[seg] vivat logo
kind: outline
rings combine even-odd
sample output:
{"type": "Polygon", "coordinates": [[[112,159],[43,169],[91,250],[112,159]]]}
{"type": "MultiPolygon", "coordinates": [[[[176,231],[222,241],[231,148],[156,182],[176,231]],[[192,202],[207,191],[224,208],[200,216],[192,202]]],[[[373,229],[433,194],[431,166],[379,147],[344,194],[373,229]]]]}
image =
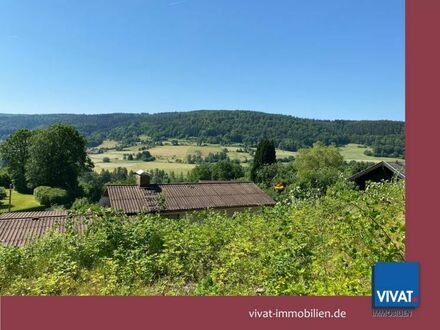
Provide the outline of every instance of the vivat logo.
{"type": "Polygon", "coordinates": [[[377,262],[373,268],[373,282],[372,284],[373,308],[388,308],[392,307],[405,308],[413,308],[418,307],[420,298],[419,293],[419,262],[377,262]]]}

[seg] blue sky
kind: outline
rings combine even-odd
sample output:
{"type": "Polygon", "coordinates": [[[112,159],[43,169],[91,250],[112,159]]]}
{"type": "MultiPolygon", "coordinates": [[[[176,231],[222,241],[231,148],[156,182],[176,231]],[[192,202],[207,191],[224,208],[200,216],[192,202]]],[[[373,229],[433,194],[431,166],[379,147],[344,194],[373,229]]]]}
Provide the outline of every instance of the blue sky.
{"type": "Polygon", "coordinates": [[[327,119],[404,119],[404,0],[170,0],[0,0],[0,113],[81,113],[185,111],[199,109],[243,109],[295,115],[301,117],[327,119]]]}

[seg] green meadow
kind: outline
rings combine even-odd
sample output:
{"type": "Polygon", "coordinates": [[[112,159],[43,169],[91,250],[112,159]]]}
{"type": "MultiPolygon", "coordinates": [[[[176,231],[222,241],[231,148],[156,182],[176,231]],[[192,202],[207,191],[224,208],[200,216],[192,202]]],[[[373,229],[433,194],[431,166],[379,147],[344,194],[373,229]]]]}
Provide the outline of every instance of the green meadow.
{"type": "MultiPolygon", "coordinates": [[[[11,211],[24,211],[41,210],[45,208],[37,202],[32,194],[25,194],[19,193],[13,190],[12,193],[11,206],[11,211]]],[[[4,212],[8,212],[9,198],[9,190],[7,190],[7,197],[1,201],[0,209],[0,213],[4,212]]]]}
{"type": "Polygon", "coordinates": [[[387,161],[392,162],[399,161],[401,162],[405,160],[399,158],[383,157],[368,156],[363,153],[367,150],[373,151],[372,149],[358,144],[348,144],[338,149],[340,152],[344,158],[344,159],[348,161],[352,160],[359,161],[374,162],[387,161]]]}
{"type": "MultiPolygon", "coordinates": [[[[181,173],[186,174],[194,168],[196,164],[190,164],[186,163],[187,156],[198,154],[205,157],[210,153],[220,153],[224,148],[228,149],[228,155],[231,160],[239,159],[242,165],[246,166],[253,158],[248,152],[238,152],[241,147],[237,145],[223,146],[216,144],[209,144],[201,146],[197,146],[194,142],[185,140],[178,140],[179,145],[172,145],[171,141],[165,141],[163,146],[157,146],[148,149],[157,160],[150,162],[146,162],[138,160],[124,160],[124,154],[135,154],[139,152],[143,144],[130,147],[120,151],[116,150],[117,141],[106,140],[98,148],[108,148],[109,150],[101,154],[93,154],[89,155],[95,166],[95,171],[99,172],[103,169],[111,170],[118,167],[124,167],[130,170],[136,171],[140,169],[149,170],[157,168],[170,172],[174,171],[176,175],[181,173]],[[103,162],[103,157],[108,157],[111,162],[103,162]]],[[[346,161],[352,160],[359,161],[378,162],[383,160],[390,161],[402,160],[397,158],[377,157],[364,155],[364,151],[372,149],[358,144],[348,144],[338,149],[346,161]]],[[[276,151],[277,158],[286,158],[290,156],[295,156],[296,152],[287,151],[278,149],[276,151]]]]}

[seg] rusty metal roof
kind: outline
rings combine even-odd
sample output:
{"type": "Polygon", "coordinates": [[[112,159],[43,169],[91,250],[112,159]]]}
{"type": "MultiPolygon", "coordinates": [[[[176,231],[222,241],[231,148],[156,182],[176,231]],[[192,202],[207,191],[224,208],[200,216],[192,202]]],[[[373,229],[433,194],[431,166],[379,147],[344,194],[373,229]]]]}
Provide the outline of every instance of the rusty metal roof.
{"type": "MultiPolygon", "coordinates": [[[[22,246],[37,238],[42,236],[52,229],[56,229],[61,232],[65,232],[65,225],[67,221],[67,213],[64,211],[39,211],[37,212],[21,212],[5,213],[0,215],[0,244],[15,246],[22,246]]],[[[84,230],[84,225],[81,219],[74,219],[79,221],[77,222],[81,231],[84,230]]]]}
{"type": "Polygon", "coordinates": [[[129,214],[144,212],[148,213],[153,212],[176,212],[214,208],[253,207],[267,205],[274,205],[275,201],[252,182],[229,182],[223,181],[215,182],[211,181],[209,182],[164,184],[154,184],[147,187],[139,187],[136,185],[108,185],[105,193],[109,198],[111,207],[129,214]]]}
{"type": "Polygon", "coordinates": [[[63,210],[57,210],[55,211],[33,211],[17,212],[13,212],[0,214],[0,220],[11,219],[36,219],[44,217],[65,217],[67,216],[67,212],[63,210]]]}
{"type": "MultiPolygon", "coordinates": [[[[159,212],[178,212],[211,208],[222,208],[249,207],[275,204],[274,200],[266,194],[253,183],[247,182],[211,182],[207,183],[191,183],[150,185],[146,188],[140,188],[135,185],[108,185],[106,191],[109,198],[111,207],[117,210],[121,210],[127,214],[159,212]]],[[[34,212],[16,212],[0,214],[0,244],[15,246],[22,246],[54,229],[64,232],[68,217],[67,211],[36,211],[34,212]]],[[[75,223],[79,226],[80,232],[85,229],[84,221],[80,218],[74,218],[75,223]]]]}

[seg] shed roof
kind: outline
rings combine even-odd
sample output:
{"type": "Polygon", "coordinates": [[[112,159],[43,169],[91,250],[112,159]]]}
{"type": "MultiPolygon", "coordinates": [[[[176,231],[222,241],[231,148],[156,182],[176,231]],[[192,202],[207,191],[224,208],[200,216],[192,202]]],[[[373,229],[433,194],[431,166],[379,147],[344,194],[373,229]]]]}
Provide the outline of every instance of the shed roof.
{"type": "Polygon", "coordinates": [[[354,180],[363,176],[371,172],[383,167],[387,168],[400,178],[404,179],[405,177],[405,164],[400,162],[393,162],[381,161],[355,174],[348,179],[350,180],[354,180]]]}
{"type": "MultiPolygon", "coordinates": [[[[0,214],[0,244],[15,246],[22,246],[34,239],[42,236],[52,229],[56,229],[61,232],[65,232],[65,225],[67,221],[67,212],[63,211],[40,211],[36,212],[16,212],[0,214]]],[[[84,225],[82,221],[78,221],[80,231],[84,230],[84,225]]]]}
{"type": "Polygon", "coordinates": [[[108,185],[106,189],[105,195],[109,197],[110,205],[113,209],[121,210],[128,214],[144,212],[148,213],[153,212],[176,212],[214,208],[253,207],[267,205],[274,205],[275,201],[252,182],[231,182],[223,181],[215,182],[211,181],[209,182],[165,184],[155,184],[144,187],[139,187],[136,185],[108,185]]]}

